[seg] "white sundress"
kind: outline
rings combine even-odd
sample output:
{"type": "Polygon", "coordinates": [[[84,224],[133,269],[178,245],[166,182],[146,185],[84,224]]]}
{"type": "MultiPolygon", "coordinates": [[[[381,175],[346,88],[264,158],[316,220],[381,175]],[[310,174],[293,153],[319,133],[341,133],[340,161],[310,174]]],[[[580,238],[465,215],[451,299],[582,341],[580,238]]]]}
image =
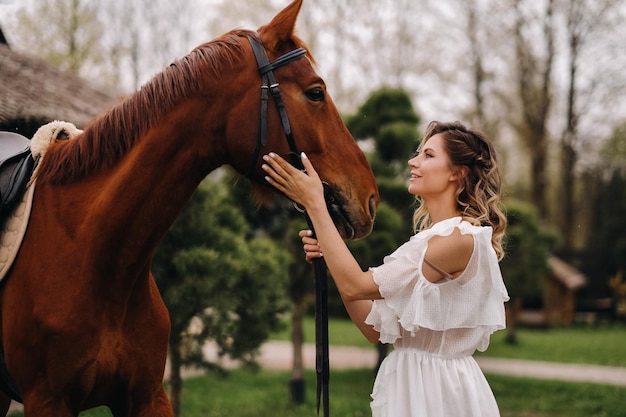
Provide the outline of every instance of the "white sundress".
{"type": "Polygon", "coordinates": [[[501,274],[496,254],[491,244],[492,228],[472,225],[458,216],[437,223],[428,229],[420,232],[384,259],[383,265],[370,269],[384,299],[375,301],[366,322],[380,332],[380,342],[394,344],[394,349],[382,363],[373,387],[371,407],[373,417],[496,417],[500,415],[494,396],[481,370],[472,356],[475,350],[484,351],[488,347],[490,334],[505,327],[504,302],[509,299],[501,274]],[[432,283],[423,276],[422,267],[428,240],[435,235],[450,235],[455,228],[474,237],[474,249],[466,269],[457,279],[432,283]]]}

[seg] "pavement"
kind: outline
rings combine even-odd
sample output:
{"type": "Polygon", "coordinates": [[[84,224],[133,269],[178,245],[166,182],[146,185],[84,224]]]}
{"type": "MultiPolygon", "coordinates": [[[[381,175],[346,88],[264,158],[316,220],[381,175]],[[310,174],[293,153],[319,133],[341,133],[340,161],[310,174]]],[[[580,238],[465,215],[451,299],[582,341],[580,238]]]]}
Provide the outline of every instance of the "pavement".
{"type": "MultiPolygon", "coordinates": [[[[475,359],[485,374],[500,374],[521,377],[555,380],[606,384],[626,387],[626,367],[615,367],[547,362],[485,357],[480,356],[475,359]]],[[[331,369],[368,368],[375,368],[377,361],[377,352],[375,348],[365,348],[338,346],[329,346],[329,361],[331,369]]],[[[271,341],[261,347],[258,361],[262,368],[288,371],[292,368],[293,354],[291,343],[286,341],[271,341]]],[[[226,368],[238,367],[238,363],[227,358],[218,359],[216,346],[210,343],[204,347],[204,352],[208,360],[219,362],[226,368]]],[[[315,344],[304,344],[303,349],[303,362],[306,369],[315,369],[315,344]]],[[[183,377],[190,377],[200,375],[205,371],[194,369],[183,369],[183,377]]],[[[22,405],[14,402],[9,411],[22,410],[22,405]]],[[[169,374],[169,368],[166,366],[165,379],[169,374]]]]}
{"type": "MultiPolygon", "coordinates": [[[[616,385],[626,387],[626,367],[614,367],[578,364],[568,364],[551,362],[520,360],[486,357],[475,357],[483,372],[489,374],[501,374],[522,377],[616,385]]],[[[339,346],[329,346],[330,356],[330,369],[362,368],[375,368],[377,361],[377,352],[375,348],[363,348],[339,346]]],[[[258,360],[262,368],[281,370],[290,370],[292,366],[293,354],[291,343],[284,341],[271,341],[262,346],[258,360]]],[[[303,361],[306,369],[315,369],[315,344],[305,344],[303,348],[303,361]]],[[[204,349],[206,357],[212,360],[218,360],[215,347],[208,344],[204,349]]],[[[222,366],[227,367],[233,367],[237,364],[227,360],[222,360],[222,366]]]]}

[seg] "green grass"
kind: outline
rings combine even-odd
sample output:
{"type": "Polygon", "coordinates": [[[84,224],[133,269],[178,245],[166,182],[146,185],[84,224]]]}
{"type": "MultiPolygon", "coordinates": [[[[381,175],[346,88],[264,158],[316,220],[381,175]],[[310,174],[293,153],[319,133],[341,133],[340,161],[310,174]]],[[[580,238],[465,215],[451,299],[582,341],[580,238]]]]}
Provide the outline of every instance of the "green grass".
{"type": "MultiPolygon", "coordinates": [[[[287,400],[289,373],[265,370],[255,374],[242,370],[233,370],[227,378],[210,375],[184,380],[181,417],[214,417],[227,416],[250,417],[315,417],[315,377],[312,371],[306,372],[307,390],[307,402],[297,407],[287,400]]],[[[626,417],[624,402],[626,388],[596,384],[541,380],[486,374],[504,417],[626,417]]],[[[519,344],[510,346],[504,342],[505,331],[496,332],[485,356],[617,366],[626,367],[626,356],[622,353],[626,342],[626,328],[622,326],[609,326],[600,328],[584,328],[537,330],[521,329],[518,334],[519,344]]],[[[354,370],[333,370],[331,376],[331,414],[335,417],[370,416],[369,401],[374,375],[371,369],[354,370]]],[[[352,323],[346,320],[331,320],[329,328],[330,344],[369,347],[373,349],[352,323]]],[[[108,409],[102,407],[81,413],[81,417],[112,417],[108,409]]],[[[314,328],[313,319],[305,320],[305,337],[307,342],[313,342],[314,328]]],[[[273,335],[273,340],[289,340],[289,330],[273,335]]],[[[14,417],[22,415],[15,412],[14,417]]]]}
{"type": "Polygon", "coordinates": [[[626,417],[626,409],[623,404],[626,397],[626,388],[614,386],[596,384],[541,380],[486,374],[500,408],[502,417],[626,417]]]}
{"type": "MultiPolygon", "coordinates": [[[[557,362],[626,367],[626,356],[623,351],[626,344],[626,326],[620,325],[595,328],[572,328],[568,329],[556,328],[547,330],[535,329],[522,329],[518,331],[518,344],[512,345],[505,343],[506,331],[499,331],[493,334],[488,350],[484,353],[477,352],[477,356],[484,356],[557,362]]],[[[354,324],[347,320],[332,319],[329,323],[329,344],[349,346],[369,347],[373,349],[372,345],[363,337],[354,324]]],[[[314,342],[314,322],[313,318],[307,318],[304,323],[305,338],[307,342],[314,342]]],[[[289,340],[289,328],[272,336],[273,340],[289,340]]]]}
{"type": "Polygon", "coordinates": [[[613,326],[601,328],[585,328],[534,330],[525,329],[518,331],[518,344],[512,345],[505,342],[505,331],[496,332],[492,337],[488,350],[484,353],[477,353],[477,355],[508,358],[596,365],[626,367],[626,356],[623,351],[626,344],[626,326],[613,326]]]}
{"type": "MultiPolygon", "coordinates": [[[[307,399],[304,405],[292,405],[287,397],[289,372],[262,371],[257,373],[234,369],[227,378],[210,375],[186,379],[183,386],[181,417],[315,417],[315,377],[312,371],[306,372],[307,399]]],[[[626,398],[626,388],[604,385],[537,380],[488,374],[487,377],[497,399],[502,417],[626,417],[623,398],[626,398]]],[[[330,410],[333,417],[364,417],[371,416],[369,405],[373,374],[369,369],[333,371],[331,377],[330,410]]],[[[110,412],[104,407],[83,412],[80,417],[111,417],[110,412]]]]}
{"type": "MultiPolygon", "coordinates": [[[[369,347],[373,348],[373,345],[365,339],[356,326],[349,320],[329,319],[329,341],[330,345],[369,347]]],[[[315,323],[313,317],[306,317],[303,323],[303,329],[305,342],[311,343],[315,343],[315,323]]],[[[279,340],[283,341],[290,340],[290,325],[288,322],[282,331],[271,335],[271,340],[279,340]]]]}
{"type": "MultiPolygon", "coordinates": [[[[249,417],[316,417],[315,402],[315,377],[313,372],[306,372],[307,400],[304,405],[296,406],[288,402],[287,389],[288,373],[264,371],[256,374],[238,370],[225,379],[213,376],[208,376],[186,380],[184,384],[182,417],[224,417],[228,416],[249,417]]],[[[601,385],[546,381],[491,375],[487,376],[501,409],[502,417],[626,417],[623,400],[626,396],[626,388],[601,385]]],[[[331,414],[336,417],[358,417],[371,415],[369,404],[374,375],[370,369],[332,371],[330,401],[331,414]]]]}

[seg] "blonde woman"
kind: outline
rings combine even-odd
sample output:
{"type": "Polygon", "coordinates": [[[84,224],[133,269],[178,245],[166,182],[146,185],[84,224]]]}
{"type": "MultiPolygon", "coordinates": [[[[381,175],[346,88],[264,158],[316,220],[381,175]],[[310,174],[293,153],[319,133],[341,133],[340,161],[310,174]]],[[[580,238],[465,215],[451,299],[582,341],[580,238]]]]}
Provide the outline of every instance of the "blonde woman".
{"type": "Polygon", "coordinates": [[[371,406],[373,417],[490,417],[500,415],[491,389],[472,355],[476,350],[485,351],[493,332],[505,327],[504,304],[509,298],[497,263],[503,256],[502,241],[507,221],[499,206],[501,184],[495,151],[487,137],[479,131],[467,128],[458,122],[448,123],[431,122],[415,157],[409,160],[410,174],[408,191],[418,198],[419,205],[414,215],[415,235],[385,259],[382,265],[362,271],[337,231],[326,208],[322,184],[310,161],[303,155],[303,163],[307,173],[300,172],[274,153],[264,156],[267,181],[306,209],[316,231],[316,239],[308,229],[300,232],[307,261],[323,256],[351,318],[370,342],[393,343],[394,349],[381,365],[373,389],[371,406]]]}

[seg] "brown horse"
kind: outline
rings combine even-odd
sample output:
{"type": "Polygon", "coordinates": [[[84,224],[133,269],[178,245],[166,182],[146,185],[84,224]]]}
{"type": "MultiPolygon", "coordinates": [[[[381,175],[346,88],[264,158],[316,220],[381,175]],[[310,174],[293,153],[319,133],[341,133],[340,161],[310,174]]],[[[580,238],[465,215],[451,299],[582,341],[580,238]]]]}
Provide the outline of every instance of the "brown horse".
{"type": "MultiPolygon", "coordinates": [[[[7,367],[23,398],[25,416],[76,416],[80,410],[102,405],[109,406],[114,416],[172,416],[172,411],[162,383],[168,345],[169,317],[149,269],[153,251],[203,178],[214,169],[226,163],[250,177],[261,197],[273,193],[265,184],[259,161],[251,165],[259,125],[261,80],[248,35],[260,41],[271,60],[305,45],[294,35],[294,25],[302,0],[296,0],[256,32],[236,30],[197,48],[173,64],[116,107],[92,121],[76,139],[51,144],[39,168],[30,223],[19,254],[1,289],[1,333],[7,367]]],[[[342,234],[348,238],[364,237],[371,229],[378,197],[374,176],[361,150],[346,129],[310,59],[303,57],[275,70],[297,145],[308,155],[334,194],[333,210],[342,234]]],[[[286,155],[289,151],[278,113],[270,101],[268,109],[267,146],[262,149],[286,155]]],[[[6,411],[10,399],[1,394],[0,407],[6,411]]]]}

